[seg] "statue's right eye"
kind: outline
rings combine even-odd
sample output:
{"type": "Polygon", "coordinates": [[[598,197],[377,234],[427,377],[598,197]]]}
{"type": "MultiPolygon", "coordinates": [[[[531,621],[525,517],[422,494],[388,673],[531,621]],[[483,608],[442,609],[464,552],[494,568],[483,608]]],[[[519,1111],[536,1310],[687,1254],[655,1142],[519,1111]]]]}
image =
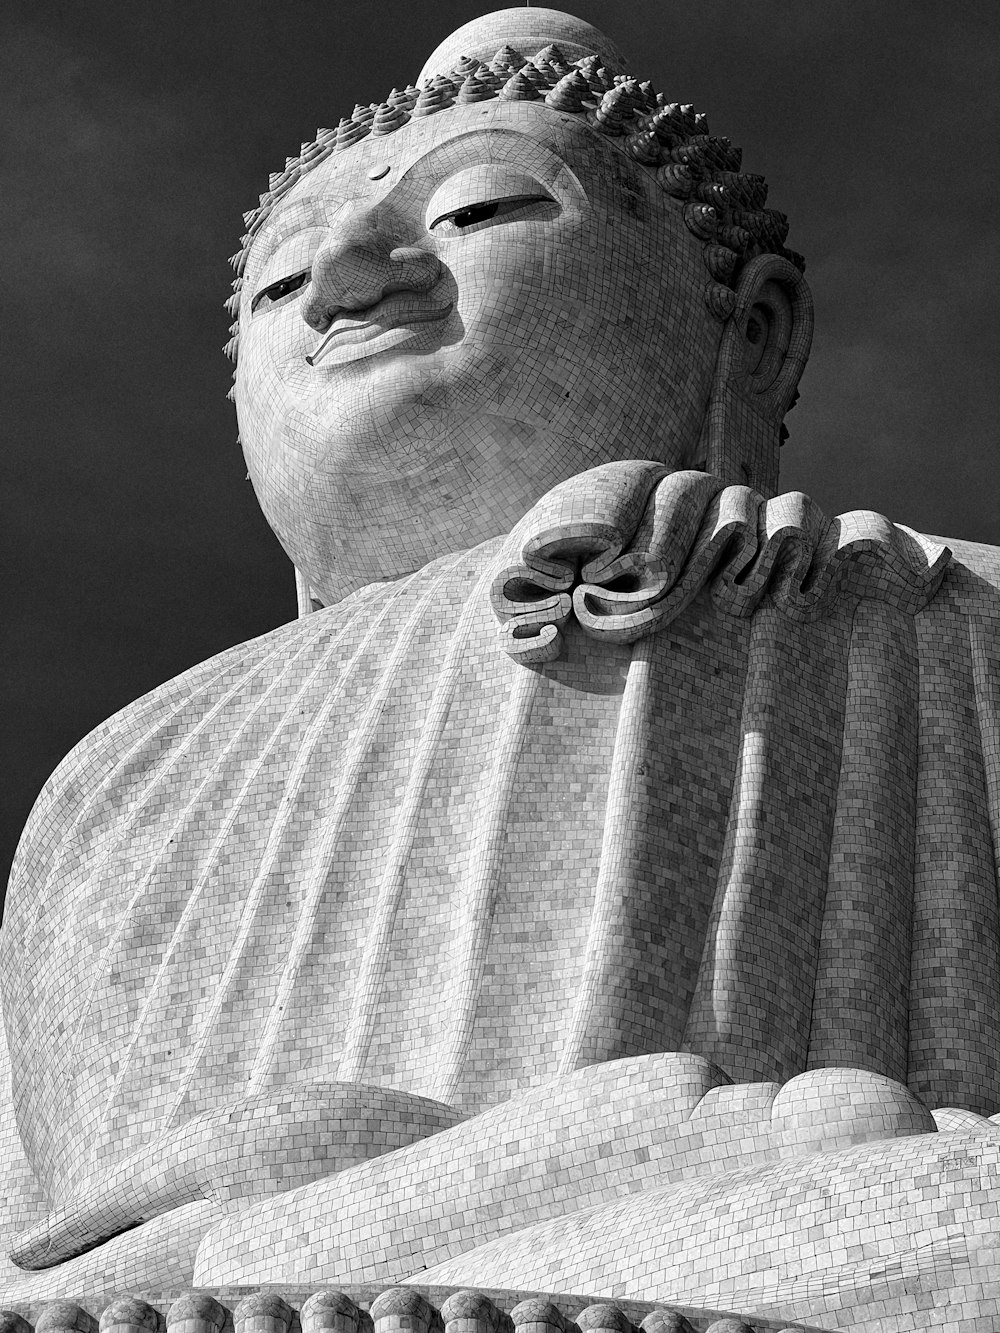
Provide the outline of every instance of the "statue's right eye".
{"type": "Polygon", "coordinates": [[[286,296],[300,289],[309,280],[310,272],[306,270],[282,279],[270,285],[256,294],[251,305],[251,312],[257,311],[259,305],[272,305],[278,303],[286,296]]]}

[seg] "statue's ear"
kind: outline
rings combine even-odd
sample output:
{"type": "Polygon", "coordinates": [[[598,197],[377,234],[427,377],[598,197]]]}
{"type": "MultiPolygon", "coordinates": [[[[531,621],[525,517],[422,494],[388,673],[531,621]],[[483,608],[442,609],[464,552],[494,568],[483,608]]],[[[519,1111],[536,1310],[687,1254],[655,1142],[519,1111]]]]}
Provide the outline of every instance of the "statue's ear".
{"type": "Polygon", "coordinates": [[[768,497],[776,492],[778,473],[778,453],[783,418],[795,399],[797,386],[809,354],[813,324],[811,293],[800,272],[785,258],[771,254],[755,257],[742,271],[735,295],[735,306],[724,331],[717,362],[702,449],[706,469],[730,483],[747,484],[768,497]]]}

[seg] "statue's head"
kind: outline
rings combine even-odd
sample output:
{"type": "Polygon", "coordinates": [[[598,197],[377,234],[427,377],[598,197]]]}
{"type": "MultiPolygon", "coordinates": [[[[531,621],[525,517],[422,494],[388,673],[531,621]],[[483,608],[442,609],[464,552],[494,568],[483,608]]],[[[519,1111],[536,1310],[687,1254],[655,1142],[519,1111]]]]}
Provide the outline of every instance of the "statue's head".
{"type": "Polygon", "coordinates": [[[785,219],[764,208],[764,181],[739,173],[740,151],[709,135],[704,118],[627,76],[616,48],[590,26],[552,10],[506,10],[468,24],[435,52],[417,83],[319,134],[270,184],[236,258],[235,397],[247,463],[265,513],[292,559],[325,604],[368,582],[389,579],[506,531],[553,485],[589,467],[624,458],[652,458],[676,467],[705,467],[770,492],[775,484],[778,435],[806,356],[811,325],[799,257],[784,249],[785,219]]]}

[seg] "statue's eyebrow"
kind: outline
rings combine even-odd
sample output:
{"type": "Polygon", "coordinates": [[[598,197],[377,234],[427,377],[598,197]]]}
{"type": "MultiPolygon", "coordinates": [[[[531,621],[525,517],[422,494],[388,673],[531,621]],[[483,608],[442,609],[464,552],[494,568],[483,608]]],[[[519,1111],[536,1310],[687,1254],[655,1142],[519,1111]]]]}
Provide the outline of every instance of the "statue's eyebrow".
{"type": "Polygon", "coordinates": [[[480,147],[486,148],[482,161],[491,161],[493,155],[489,150],[499,142],[509,143],[514,146],[524,143],[529,137],[524,131],[504,125],[470,127],[449,140],[433,145],[414,156],[413,160],[401,166],[398,176],[399,183],[409,182],[423,174],[430,176],[466,165],[465,154],[480,147]]]}

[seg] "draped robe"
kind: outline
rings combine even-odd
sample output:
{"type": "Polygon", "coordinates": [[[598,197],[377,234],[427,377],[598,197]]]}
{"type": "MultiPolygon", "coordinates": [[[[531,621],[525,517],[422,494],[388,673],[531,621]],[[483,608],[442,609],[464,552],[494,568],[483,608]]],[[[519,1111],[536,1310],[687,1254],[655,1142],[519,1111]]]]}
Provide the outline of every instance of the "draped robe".
{"type": "Polygon", "coordinates": [[[395,583],[375,586],[205,662],[125,709],[83,740],[44,788],[19,849],[1,942],[4,1004],[20,1138],[42,1188],[61,1207],[95,1189],[115,1164],[249,1094],[340,1080],[400,1089],[474,1112],[588,1063],[660,1050],[702,1053],[737,1080],[782,1079],[820,1065],[860,1066],[908,1083],[922,1098],[990,1113],[1000,1107],[1000,943],[996,853],[1000,804],[1000,551],[958,542],[948,550],[870,514],[826,522],[803,496],[769,501],[700,475],[635,463],[587,473],[553,492],[506,537],[445,558],[395,583]]]}

